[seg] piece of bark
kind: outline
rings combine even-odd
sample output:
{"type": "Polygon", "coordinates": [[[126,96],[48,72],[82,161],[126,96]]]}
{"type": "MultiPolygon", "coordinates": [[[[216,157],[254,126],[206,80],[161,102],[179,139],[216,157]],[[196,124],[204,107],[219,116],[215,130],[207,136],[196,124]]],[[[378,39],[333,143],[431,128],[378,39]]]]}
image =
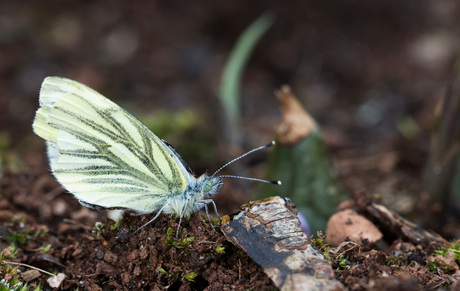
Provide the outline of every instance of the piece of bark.
{"type": "Polygon", "coordinates": [[[302,231],[295,206],[289,199],[276,196],[243,205],[238,213],[224,216],[221,221],[221,229],[228,240],[248,253],[254,261],[263,267],[265,272],[272,280],[276,286],[282,290],[345,290],[344,286],[336,280],[332,268],[331,262],[325,259],[323,254],[310,242],[306,234],[302,231]]]}
{"type": "Polygon", "coordinates": [[[430,232],[403,218],[394,212],[388,209],[371,196],[365,193],[359,192],[354,195],[353,200],[354,198],[359,213],[363,215],[373,222],[384,234],[384,238],[390,236],[389,241],[400,238],[404,241],[409,241],[416,245],[421,245],[423,248],[433,243],[438,244],[446,243],[444,239],[430,232]]]}

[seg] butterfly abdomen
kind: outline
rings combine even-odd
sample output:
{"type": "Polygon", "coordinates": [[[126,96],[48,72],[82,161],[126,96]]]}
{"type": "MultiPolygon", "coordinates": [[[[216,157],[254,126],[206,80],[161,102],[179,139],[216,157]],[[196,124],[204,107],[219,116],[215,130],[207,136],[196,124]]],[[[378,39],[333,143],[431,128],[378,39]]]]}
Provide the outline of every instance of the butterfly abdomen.
{"type": "Polygon", "coordinates": [[[169,198],[169,201],[163,212],[166,214],[172,214],[178,217],[182,216],[187,217],[196,211],[202,208],[204,206],[200,203],[195,202],[203,200],[203,196],[202,192],[190,192],[182,195],[173,196],[169,198]]]}

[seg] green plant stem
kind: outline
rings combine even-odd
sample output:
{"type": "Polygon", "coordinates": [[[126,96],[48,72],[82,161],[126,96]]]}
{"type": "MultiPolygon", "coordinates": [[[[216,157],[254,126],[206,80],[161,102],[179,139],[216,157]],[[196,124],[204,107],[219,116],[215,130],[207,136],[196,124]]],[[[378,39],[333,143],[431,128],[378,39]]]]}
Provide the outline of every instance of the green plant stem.
{"type": "Polygon", "coordinates": [[[229,129],[230,141],[233,144],[239,144],[241,141],[241,120],[239,96],[240,86],[243,71],[252,52],[256,44],[268,29],[270,28],[274,21],[274,16],[270,13],[264,13],[242,33],[234,47],[225,66],[220,85],[219,93],[218,95],[227,116],[229,129]]]}

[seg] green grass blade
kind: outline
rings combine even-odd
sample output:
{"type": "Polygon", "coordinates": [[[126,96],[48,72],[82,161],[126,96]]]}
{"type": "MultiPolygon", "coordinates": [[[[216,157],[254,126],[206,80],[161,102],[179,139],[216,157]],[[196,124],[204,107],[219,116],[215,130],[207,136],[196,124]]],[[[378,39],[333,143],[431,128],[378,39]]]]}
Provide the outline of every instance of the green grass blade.
{"type": "Polygon", "coordinates": [[[270,13],[265,13],[255,21],[242,33],[233,49],[225,66],[220,85],[219,96],[227,116],[230,129],[231,138],[231,142],[237,142],[241,127],[239,101],[239,93],[242,74],[244,68],[255,46],[267,30],[270,28],[274,21],[274,16],[270,13]]]}

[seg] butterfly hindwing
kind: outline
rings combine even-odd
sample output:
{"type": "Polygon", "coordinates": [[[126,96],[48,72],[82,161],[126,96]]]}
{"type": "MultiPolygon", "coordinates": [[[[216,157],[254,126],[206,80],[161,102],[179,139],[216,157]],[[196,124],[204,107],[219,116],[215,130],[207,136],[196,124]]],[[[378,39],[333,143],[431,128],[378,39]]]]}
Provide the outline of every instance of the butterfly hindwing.
{"type": "Polygon", "coordinates": [[[117,105],[90,88],[75,81],[56,77],[48,77],[43,83],[40,95],[40,108],[37,112],[33,127],[37,134],[48,141],[48,153],[52,170],[59,181],[84,204],[107,208],[125,208],[134,210],[140,213],[148,213],[156,210],[166,203],[168,196],[183,194],[189,174],[176,154],[156,136],[135,118],[117,105]]]}

